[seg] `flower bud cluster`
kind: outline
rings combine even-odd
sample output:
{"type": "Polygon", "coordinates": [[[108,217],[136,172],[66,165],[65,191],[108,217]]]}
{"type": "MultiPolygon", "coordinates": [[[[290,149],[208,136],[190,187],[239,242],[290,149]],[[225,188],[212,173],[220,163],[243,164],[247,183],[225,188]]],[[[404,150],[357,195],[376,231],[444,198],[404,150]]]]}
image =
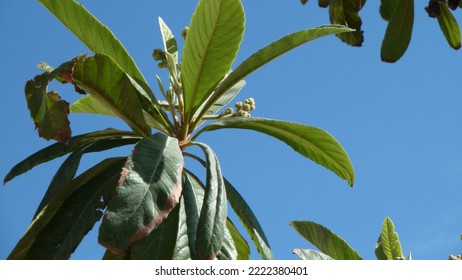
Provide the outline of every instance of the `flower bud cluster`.
{"type": "Polygon", "coordinates": [[[166,53],[160,49],[154,49],[152,56],[156,61],[160,61],[158,65],[159,68],[167,68],[168,64],[167,62],[166,53]]]}
{"type": "Polygon", "coordinates": [[[240,117],[250,117],[250,113],[248,112],[255,110],[256,108],[255,101],[253,98],[249,98],[242,102],[237,102],[235,105],[237,113],[236,112],[235,116],[240,117]]]}

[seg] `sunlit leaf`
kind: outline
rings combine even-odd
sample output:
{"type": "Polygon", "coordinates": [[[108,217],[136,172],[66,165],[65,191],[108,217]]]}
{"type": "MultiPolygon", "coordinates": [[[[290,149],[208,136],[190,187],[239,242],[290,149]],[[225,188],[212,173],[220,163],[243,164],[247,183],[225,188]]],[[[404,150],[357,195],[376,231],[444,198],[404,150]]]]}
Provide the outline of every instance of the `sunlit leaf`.
{"type": "Polygon", "coordinates": [[[294,221],[289,223],[298,233],[308,241],[318,248],[322,253],[326,254],[334,259],[339,260],[360,260],[362,259],[358,253],[352,248],[341,238],[339,236],[323,226],[319,224],[309,221],[294,221]]]}
{"type": "Polygon", "coordinates": [[[382,225],[382,230],[377,242],[375,250],[375,254],[379,260],[396,260],[403,257],[401,246],[398,235],[395,231],[394,225],[392,221],[389,217],[386,217],[382,225]]]}
{"type": "Polygon", "coordinates": [[[302,155],[323,166],[332,171],[340,177],[347,180],[351,187],[354,182],[354,172],[353,167],[348,156],[342,147],[335,138],[333,138],[330,134],[319,128],[304,125],[290,122],[258,118],[228,118],[213,123],[205,127],[197,133],[196,137],[205,131],[210,131],[227,128],[249,129],[264,133],[274,137],[286,143],[296,151],[302,155]]]}
{"type": "Polygon", "coordinates": [[[389,23],[382,43],[381,52],[381,60],[387,62],[395,62],[401,58],[406,51],[411,40],[414,20],[414,0],[402,0],[398,1],[382,1],[382,7],[385,7],[382,16],[389,16],[389,23]]]}
{"type": "Polygon", "coordinates": [[[99,235],[99,242],[114,253],[118,254],[128,250],[134,243],[142,239],[163,222],[173,208],[178,204],[182,189],[181,176],[183,165],[183,157],[176,138],[172,138],[160,133],[157,133],[138,142],[135,146],[123,170],[116,193],[109,204],[101,225],[99,235]]]}
{"type": "Polygon", "coordinates": [[[160,16],[159,19],[159,24],[162,36],[165,51],[169,53],[173,56],[174,60],[175,63],[178,64],[178,48],[176,40],[172,32],[168,26],[166,24],[160,16]]]}
{"type": "Polygon", "coordinates": [[[309,249],[294,249],[293,252],[295,254],[299,257],[304,260],[334,260],[334,259],[327,255],[317,251],[309,249]]]}
{"type": "Polygon", "coordinates": [[[71,254],[86,234],[101,217],[102,213],[117,184],[120,172],[126,158],[111,158],[105,160],[86,171],[72,181],[67,188],[56,194],[47,204],[40,213],[34,219],[24,235],[18,243],[10,255],[8,259],[65,259],[69,258],[71,254]]]}
{"type": "Polygon", "coordinates": [[[231,235],[233,241],[236,248],[237,254],[237,259],[240,260],[248,260],[250,256],[250,248],[247,242],[228,217],[226,225],[228,230],[231,235]]]}
{"type": "Polygon", "coordinates": [[[213,89],[213,93],[207,101],[203,113],[204,114],[220,99],[222,95],[229,91],[231,88],[242,80],[248,75],[269,62],[278,57],[291,50],[308,42],[324,36],[345,32],[351,32],[353,29],[338,25],[328,25],[311,29],[303,30],[290,34],[279,39],[261,49],[249,57],[219,83],[217,87],[213,89]]]}
{"type": "Polygon", "coordinates": [[[233,62],[237,54],[243,36],[244,28],[244,11],[240,0],[200,0],[190,24],[183,52],[183,56],[181,68],[181,78],[183,83],[185,107],[185,114],[186,122],[190,121],[194,113],[208,97],[208,93],[211,87],[215,85],[228,73],[233,62]]]}
{"type": "Polygon", "coordinates": [[[73,0],[60,1],[52,0],[38,0],[43,5],[67,27],[78,38],[92,51],[96,54],[103,53],[110,57],[119,65],[122,70],[139,81],[146,81],[133,60],[121,43],[114,35],[111,30],[104,25],[79,3],[73,0]]]}
{"type": "MultiPolygon", "coordinates": [[[[114,117],[119,117],[115,113],[105,106],[94,97],[91,95],[86,95],[73,103],[70,107],[70,113],[77,113],[96,114],[109,116],[114,117]]],[[[164,131],[164,127],[157,122],[157,120],[147,113],[143,112],[144,117],[147,124],[151,127],[159,130],[160,131],[164,131]]]]}
{"type": "Polygon", "coordinates": [[[75,64],[72,76],[73,81],[81,88],[93,96],[108,109],[121,118],[136,132],[142,136],[146,136],[150,135],[151,128],[145,122],[139,98],[138,99],[139,91],[130,80],[129,76],[119,68],[115,62],[109,57],[103,54],[99,54],[92,57],[90,57],[81,62],[75,64]]]}

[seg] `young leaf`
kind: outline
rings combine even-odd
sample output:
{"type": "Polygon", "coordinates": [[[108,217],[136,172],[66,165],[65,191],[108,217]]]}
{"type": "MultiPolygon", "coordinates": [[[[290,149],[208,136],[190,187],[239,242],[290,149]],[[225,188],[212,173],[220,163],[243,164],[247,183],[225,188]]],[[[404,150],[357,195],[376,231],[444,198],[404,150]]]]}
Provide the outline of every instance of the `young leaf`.
{"type": "Polygon", "coordinates": [[[134,243],[142,239],[163,222],[173,208],[178,204],[182,189],[181,176],[183,165],[183,157],[177,139],[169,137],[160,132],[138,142],[135,146],[124,168],[114,197],[109,204],[99,231],[99,242],[114,253],[118,254],[128,250],[134,243]]]}
{"type": "Polygon", "coordinates": [[[295,254],[303,260],[334,260],[334,259],[327,255],[317,251],[309,249],[294,249],[293,252],[295,254]]]}
{"type": "Polygon", "coordinates": [[[80,135],[72,137],[67,144],[59,142],[51,145],[37,152],[15,165],[5,177],[3,182],[4,184],[16,177],[30,170],[36,166],[67,154],[74,151],[81,146],[93,141],[101,139],[132,139],[134,143],[139,140],[139,136],[137,136],[132,132],[116,130],[117,129],[105,129],[107,130],[98,131],[80,135]]]}
{"type": "Polygon", "coordinates": [[[330,0],[329,12],[330,20],[332,24],[338,24],[347,26],[351,28],[355,29],[355,31],[348,33],[344,33],[336,34],[342,41],[352,46],[361,46],[364,40],[363,32],[361,29],[362,21],[359,15],[359,11],[361,10],[365,3],[365,1],[361,0],[330,0]]]}
{"type": "Polygon", "coordinates": [[[439,25],[447,41],[451,47],[457,50],[461,47],[461,32],[458,24],[455,18],[452,13],[449,9],[447,3],[440,3],[440,8],[441,14],[437,17],[439,25]]]}
{"type": "Polygon", "coordinates": [[[215,85],[228,73],[233,62],[237,54],[243,36],[244,28],[244,11],[240,0],[200,0],[190,24],[187,37],[184,48],[181,69],[181,77],[183,84],[185,108],[185,119],[188,124],[194,113],[208,97],[208,92],[211,87],[215,85]]]}
{"type": "MultiPolygon", "coordinates": [[[[269,243],[265,234],[257,218],[248,204],[245,200],[226,178],[223,178],[225,183],[227,199],[233,209],[251,238],[257,250],[264,260],[269,260],[274,259],[269,243]]],[[[206,162],[199,158],[191,154],[185,153],[185,155],[189,156],[199,161],[202,165],[206,166],[206,162]]]]}
{"type": "Polygon", "coordinates": [[[178,204],[169,214],[165,220],[147,236],[135,243],[130,251],[130,259],[137,260],[172,260],[175,252],[179,223],[179,216],[180,208],[178,204]]]}
{"type": "Polygon", "coordinates": [[[395,231],[394,225],[392,221],[389,217],[386,217],[382,225],[382,230],[377,242],[375,250],[375,254],[379,260],[396,260],[403,257],[401,246],[398,235],[395,231]]]}
{"type": "Polygon", "coordinates": [[[302,30],[285,36],[261,49],[252,55],[243,62],[233,71],[223,79],[213,91],[210,97],[207,101],[198,119],[200,122],[200,118],[228,91],[235,85],[247,76],[256,70],[274,59],[295,48],[308,42],[324,36],[345,32],[351,32],[353,29],[338,25],[328,25],[306,30],[302,30]]]}
{"type": "Polygon", "coordinates": [[[101,103],[115,114],[121,118],[136,132],[141,136],[145,137],[151,134],[151,129],[145,122],[140,101],[138,97],[140,90],[134,86],[127,74],[109,57],[103,54],[99,54],[92,57],[88,58],[81,62],[76,63],[72,76],[73,81],[81,88],[95,97],[101,103]]]}
{"type": "Polygon", "coordinates": [[[178,48],[176,40],[172,32],[169,28],[165,23],[161,17],[159,17],[159,24],[162,36],[165,51],[169,53],[173,56],[174,60],[175,63],[178,64],[178,48]]]}
{"type": "Polygon", "coordinates": [[[339,260],[360,260],[362,259],[358,253],[352,248],[341,238],[337,235],[328,229],[323,226],[313,222],[309,221],[294,221],[289,223],[298,233],[308,241],[318,248],[322,253],[326,254],[334,259],[339,260]]]}
{"type": "Polygon", "coordinates": [[[65,259],[69,258],[71,254],[86,234],[101,217],[106,204],[116,186],[120,171],[126,159],[127,158],[111,158],[105,160],[86,171],[72,181],[69,187],[56,194],[43,209],[34,219],[26,232],[14,249],[8,259],[65,259]]]}
{"type": "Polygon", "coordinates": [[[199,146],[203,151],[206,157],[207,166],[206,169],[206,185],[203,202],[197,227],[195,250],[196,256],[199,259],[215,259],[222,248],[225,237],[225,227],[227,210],[225,185],[218,160],[212,149],[207,145],[200,143],[193,143],[193,145],[199,146]]]}
{"type": "Polygon", "coordinates": [[[59,76],[67,77],[77,61],[82,60],[84,56],[79,56],[70,61],[64,63],[52,71],[44,73],[27,82],[25,88],[25,95],[27,100],[27,104],[32,118],[39,133],[39,136],[44,138],[47,140],[53,139],[60,142],[67,143],[71,137],[70,123],[68,119],[69,109],[69,104],[65,101],[54,91],[47,92],[48,83],[59,76]]]}
{"type": "Polygon", "coordinates": [[[386,16],[389,17],[389,22],[381,48],[381,60],[387,62],[395,62],[400,59],[407,49],[411,39],[414,20],[414,0],[386,1],[382,0],[383,11],[382,16],[386,16]]]}
{"type": "Polygon", "coordinates": [[[343,179],[347,180],[351,187],[354,182],[354,172],[353,167],[348,156],[338,141],[329,134],[323,130],[318,128],[295,123],[268,119],[256,118],[228,118],[213,123],[205,127],[194,136],[194,139],[203,132],[226,128],[234,128],[255,130],[272,136],[284,142],[290,146],[296,151],[302,155],[327,168],[343,179]]]}

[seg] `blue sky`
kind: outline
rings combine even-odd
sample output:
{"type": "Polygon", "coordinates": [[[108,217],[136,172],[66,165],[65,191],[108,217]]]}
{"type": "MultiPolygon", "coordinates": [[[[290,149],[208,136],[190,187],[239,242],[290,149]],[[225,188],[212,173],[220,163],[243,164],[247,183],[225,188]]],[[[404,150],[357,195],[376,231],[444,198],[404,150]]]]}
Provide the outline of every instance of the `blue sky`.
{"type": "MultiPolygon", "coordinates": [[[[389,215],[396,225],[405,254],[411,252],[414,259],[447,259],[448,254],[461,254],[462,246],[459,236],[462,231],[462,209],[460,205],[462,194],[462,128],[462,95],[459,88],[461,54],[448,46],[434,19],[429,19],[424,10],[425,3],[416,3],[416,16],[411,44],[405,56],[395,65],[380,62],[380,45],[387,25],[378,14],[379,1],[368,1],[361,13],[365,35],[364,47],[358,48],[349,47],[332,36],[309,43],[277,59],[247,78],[247,85],[238,97],[237,102],[253,96],[258,107],[253,116],[292,121],[323,128],[334,136],[347,151],[355,168],[356,182],[353,188],[334,174],[294,152],[287,145],[255,132],[236,130],[223,130],[205,134],[197,140],[210,144],[219,158],[224,175],[233,183],[252,207],[264,229],[277,259],[297,259],[291,252],[293,248],[312,248],[288,225],[291,220],[311,220],[322,224],[339,234],[366,259],[375,259],[374,248],[384,218],[389,215]]],[[[3,95],[0,112],[3,134],[1,142],[3,160],[0,166],[0,175],[4,176],[12,166],[32,153],[50,144],[38,136],[28,112],[23,90],[26,81],[41,72],[36,68],[37,62],[44,61],[55,66],[88,50],[45,9],[37,1],[0,1],[0,32],[2,39],[0,57],[3,65],[0,69],[3,95]]],[[[80,1],[115,33],[133,57],[156,93],[155,75],[161,72],[151,57],[152,50],[163,46],[156,18],[160,15],[178,37],[188,23],[197,1],[121,1],[80,1]]],[[[260,48],[288,33],[328,23],[328,10],[319,8],[314,0],[302,7],[298,1],[243,1],[246,17],[246,31],[235,66],[260,48]]],[[[37,167],[0,188],[0,258],[5,259],[26,229],[54,173],[64,159],[59,159],[37,167]]],[[[110,127],[126,129],[125,124],[113,118],[78,115],[71,115],[73,135],[110,127]]],[[[99,259],[104,251],[96,242],[97,230],[93,230],[72,257],[78,259],[99,259]]],[[[81,171],[99,161],[102,156],[129,155],[130,149],[126,148],[99,155],[88,155],[82,162],[81,171]]],[[[56,89],[65,100],[72,101],[78,97],[71,87],[53,83],[51,89],[56,89]]],[[[252,258],[260,258],[253,250],[252,258]]]]}

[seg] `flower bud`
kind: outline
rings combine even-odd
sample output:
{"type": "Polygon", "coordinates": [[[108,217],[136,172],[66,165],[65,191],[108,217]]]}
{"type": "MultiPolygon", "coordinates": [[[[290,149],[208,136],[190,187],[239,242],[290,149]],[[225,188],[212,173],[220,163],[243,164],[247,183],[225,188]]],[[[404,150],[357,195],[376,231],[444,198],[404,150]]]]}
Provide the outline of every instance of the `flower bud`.
{"type": "Polygon", "coordinates": [[[244,105],[243,103],[242,110],[246,111],[250,111],[251,109],[251,105],[250,105],[246,103],[244,105]]]}
{"type": "Polygon", "coordinates": [[[237,111],[240,111],[242,109],[243,105],[243,103],[241,102],[237,102],[235,105],[237,111]]]}

